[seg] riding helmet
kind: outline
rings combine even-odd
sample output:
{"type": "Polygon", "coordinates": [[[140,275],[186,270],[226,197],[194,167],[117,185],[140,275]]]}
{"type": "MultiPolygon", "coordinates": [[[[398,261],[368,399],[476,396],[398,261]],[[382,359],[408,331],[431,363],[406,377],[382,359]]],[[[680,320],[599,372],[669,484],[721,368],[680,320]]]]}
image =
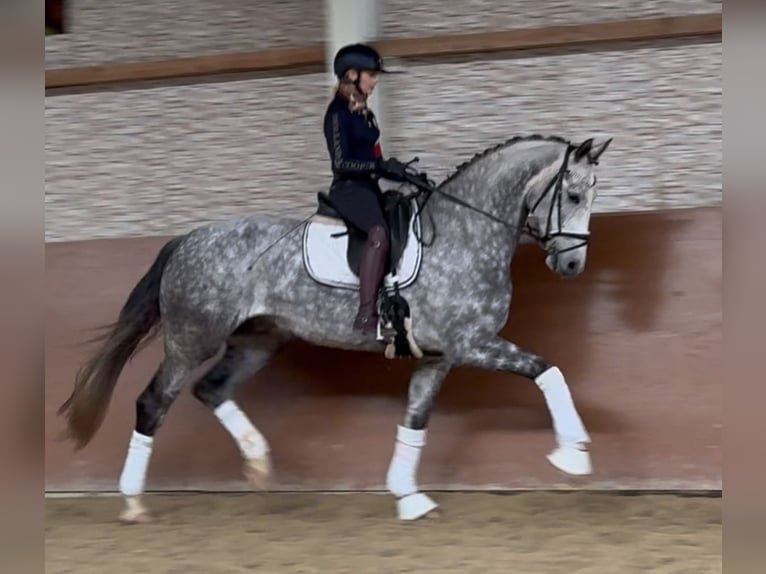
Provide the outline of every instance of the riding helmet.
{"type": "Polygon", "coordinates": [[[384,69],[383,62],[381,55],[371,46],[359,43],[347,45],[339,49],[334,60],[334,73],[339,79],[344,77],[345,73],[350,69],[354,69],[386,73],[389,71],[384,69]]]}

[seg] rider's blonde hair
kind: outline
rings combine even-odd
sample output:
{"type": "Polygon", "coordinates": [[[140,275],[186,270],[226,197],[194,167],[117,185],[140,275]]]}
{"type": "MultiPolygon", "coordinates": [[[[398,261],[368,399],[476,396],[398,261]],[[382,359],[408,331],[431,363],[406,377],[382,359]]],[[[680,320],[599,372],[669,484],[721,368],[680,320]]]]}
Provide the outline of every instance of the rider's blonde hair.
{"type": "Polygon", "coordinates": [[[358,90],[354,82],[346,79],[345,81],[340,81],[336,83],[332,90],[333,99],[338,92],[349,101],[349,107],[352,111],[365,113],[367,109],[367,97],[358,90]]]}

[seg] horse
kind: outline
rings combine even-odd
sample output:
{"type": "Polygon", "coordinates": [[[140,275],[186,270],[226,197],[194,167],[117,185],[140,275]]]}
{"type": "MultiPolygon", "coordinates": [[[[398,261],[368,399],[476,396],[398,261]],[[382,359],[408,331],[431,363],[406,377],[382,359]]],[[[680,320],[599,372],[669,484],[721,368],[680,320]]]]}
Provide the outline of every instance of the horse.
{"type": "Polygon", "coordinates": [[[577,144],[556,135],[518,135],[472,156],[436,186],[424,173],[408,172],[415,192],[385,191],[387,214],[392,225],[392,252],[380,290],[381,320],[376,338],[352,330],[358,285],[358,254],[362,239],[334,212],[326,194],[319,192],[319,206],[305,220],[252,213],[202,225],[169,240],[128,296],[115,323],[100,337],[101,345],[78,370],[71,395],[57,411],[68,422],[64,433],[78,451],[86,446],[102,424],[113,390],[127,361],[162,330],[165,354],[145,389],[137,396],[135,422],[119,482],[124,504],[119,519],[129,524],[152,520],[142,498],[153,442],[166,414],[194,370],[220,353],[220,358],[191,385],[191,393],[209,409],[236,442],[244,462],[244,473],[255,488],[268,489],[272,471],[269,442],[233,400],[234,387],[254,377],[284,345],[293,339],[336,349],[373,352],[415,360],[403,421],[397,425],[385,485],[395,501],[399,520],[416,520],[435,512],[439,504],[419,489],[417,474],[433,404],[450,369],[461,366],[513,373],[534,381],[541,391],[552,420],[557,445],[545,456],[557,470],[573,476],[591,474],[590,437],[575,407],[566,379],[557,365],[499,336],[509,316],[512,295],[511,262],[523,234],[529,235],[545,252],[545,266],[562,277],[574,277],[585,271],[592,205],[596,195],[596,165],[613,138],[591,137],[577,144]]]}

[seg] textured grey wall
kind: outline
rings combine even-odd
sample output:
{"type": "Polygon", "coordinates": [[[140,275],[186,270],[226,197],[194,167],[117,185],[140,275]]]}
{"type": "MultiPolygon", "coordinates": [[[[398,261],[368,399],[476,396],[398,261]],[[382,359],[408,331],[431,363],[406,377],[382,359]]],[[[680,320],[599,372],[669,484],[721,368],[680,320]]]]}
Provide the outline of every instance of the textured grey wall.
{"type": "Polygon", "coordinates": [[[129,2],[106,2],[102,0],[68,0],[69,34],[46,37],[46,68],[54,68],[122,62],[132,62],[220,53],[300,46],[323,41],[324,34],[323,0],[167,0],[160,2],[153,0],[133,0],[129,2]]]}
{"type": "MultiPolygon", "coordinates": [[[[53,241],[180,232],[207,221],[249,211],[287,211],[306,216],[313,208],[315,192],[328,186],[329,171],[320,122],[330,94],[324,74],[48,97],[46,101],[46,240],[53,241]]],[[[475,152],[519,133],[547,132],[577,139],[599,132],[616,137],[602,163],[597,211],[612,211],[717,204],[721,198],[721,43],[686,44],[679,46],[639,46],[628,50],[562,55],[542,54],[472,63],[412,63],[408,75],[385,77],[390,110],[384,128],[392,139],[388,153],[407,158],[418,153],[422,167],[439,180],[475,152]]]]}
{"type": "Polygon", "coordinates": [[[481,0],[421,0],[414,2],[407,0],[382,0],[383,12],[381,16],[382,34],[387,37],[415,37],[425,35],[493,31],[515,28],[556,26],[639,18],[666,17],[721,12],[722,0],[481,0]]]}
{"type": "MultiPolygon", "coordinates": [[[[67,19],[71,34],[46,37],[46,67],[53,68],[151,60],[230,52],[299,46],[321,42],[324,37],[323,0],[183,0],[112,2],[100,0],[68,0],[67,19]]],[[[381,0],[382,35],[386,37],[403,37],[524,27],[539,27],[636,18],[683,15],[721,11],[721,0],[497,0],[381,0]]]]}

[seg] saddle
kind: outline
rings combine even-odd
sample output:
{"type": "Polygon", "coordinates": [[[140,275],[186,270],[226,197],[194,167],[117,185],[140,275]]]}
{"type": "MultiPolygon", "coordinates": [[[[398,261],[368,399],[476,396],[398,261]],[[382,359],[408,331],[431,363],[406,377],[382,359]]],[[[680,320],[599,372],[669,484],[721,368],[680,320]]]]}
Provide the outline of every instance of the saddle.
{"type": "MultiPolygon", "coordinates": [[[[385,266],[385,274],[393,273],[398,267],[408,242],[410,224],[413,213],[413,206],[411,201],[402,193],[395,190],[388,190],[383,193],[383,212],[390,231],[390,247],[385,266]]],[[[328,193],[320,191],[317,195],[317,206],[316,215],[337,219],[345,223],[348,236],[348,244],[346,257],[349,267],[355,276],[359,276],[361,256],[366,238],[364,233],[358,229],[349,221],[343,218],[334,208],[328,193]]],[[[335,234],[334,237],[338,237],[342,234],[335,234]]]]}
{"type": "MultiPolygon", "coordinates": [[[[378,339],[386,341],[385,357],[390,359],[398,357],[411,356],[418,358],[424,356],[413,336],[409,304],[399,291],[400,287],[412,284],[417,276],[421,259],[421,247],[417,242],[409,244],[419,229],[419,222],[415,216],[416,201],[397,190],[388,190],[383,193],[383,212],[390,231],[390,247],[385,266],[382,294],[379,305],[380,321],[389,332],[384,337],[378,325],[378,339]]],[[[333,206],[332,200],[327,192],[321,191],[317,193],[317,206],[314,218],[334,220],[338,223],[330,227],[329,240],[327,225],[308,224],[304,238],[304,261],[310,276],[322,284],[343,288],[351,288],[350,277],[343,279],[343,269],[339,267],[340,260],[333,264],[333,253],[341,257],[342,240],[345,236],[345,265],[356,283],[359,277],[361,257],[366,239],[365,233],[343,217],[333,206]]]]}

